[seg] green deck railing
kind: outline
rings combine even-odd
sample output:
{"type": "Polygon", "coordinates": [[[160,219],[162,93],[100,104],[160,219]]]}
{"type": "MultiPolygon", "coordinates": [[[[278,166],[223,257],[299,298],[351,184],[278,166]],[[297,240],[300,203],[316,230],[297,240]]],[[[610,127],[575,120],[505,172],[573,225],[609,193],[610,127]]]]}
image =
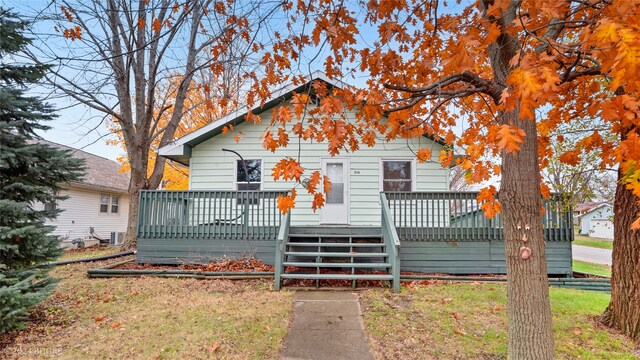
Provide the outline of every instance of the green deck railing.
{"type": "Polygon", "coordinates": [[[224,239],[242,238],[247,239],[276,239],[280,230],[281,214],[277,207],[277,196],[284,193],[279,191],[160,191],[143,190],[140,194],[140,202],[138,226],[138,238],[162,238],[179,239],[183,238],[224,239]]]}
{"type": "Polygon", "coordinates": [[[381,200],[381,230],[384,243],[385,243],[388,256],[388,261],[391,266],[390,268],[390,272],[393,277],[392,283],[393,291],[398,293],[400,289],[400,250],[401,244],[393,221],[391,211],[384,192],[380,194],[381,200]]]}
{"type": "Polygon", "coordinates": [[[282,282],[281,276],[283,271],[283,264],[289,236],[290,223],[291,215],[290,217],[291,211],[283,215],[282,216],[281,224],[276,242],[275,266],[275,271],[274,275],[275,281],[274,290],[280,290],[282,282]]]}
{"type": "MultiPolygon", "coordinates": [[[[477,200],[478,192],[383,192],[382,203],[386,202],[390,210],[390,215],[399,237],[402,241],[478,241],[503,240],[502,221],[502,214],[490,219],[485,216],[477,200]]],[[[561,194],[555,194],[544,201],[544,211],[543,220],[546,241],[573,241],[573,233],[572,210],[561,194]]]]}

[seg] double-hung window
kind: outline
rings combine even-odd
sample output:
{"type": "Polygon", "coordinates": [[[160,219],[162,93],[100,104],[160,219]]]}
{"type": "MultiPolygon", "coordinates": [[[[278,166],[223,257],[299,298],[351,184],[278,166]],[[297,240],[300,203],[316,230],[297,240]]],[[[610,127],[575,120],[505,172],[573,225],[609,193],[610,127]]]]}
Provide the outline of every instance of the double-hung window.
{"type": "Polygon", "coordinates": [[[119,211],[119,204],[120,206],[119,200],[120,196],[115,195],[100,194],[100,205],[99,209],[100,213],[109,213],[109,209],[112,214],[117,214],[119,211]]]}
{"type": "Polygon", "coordinates": [[[113,196],[112,194],[111,199],[111,213],[118,213],[119,207],[119,196],[113,196]]]}
{"type": "Polygon", "coordinates": [[[108,213],[110,198],[110,196],[108,195],[103,194],[101,195],[100,196],[100,213],[108,213]]]}
{"type": "Polygon", "coordinates": [[[381,160],[381,190],[386,191],[413,191],[415,188],[415,164],[413,160],[381,160]]]}

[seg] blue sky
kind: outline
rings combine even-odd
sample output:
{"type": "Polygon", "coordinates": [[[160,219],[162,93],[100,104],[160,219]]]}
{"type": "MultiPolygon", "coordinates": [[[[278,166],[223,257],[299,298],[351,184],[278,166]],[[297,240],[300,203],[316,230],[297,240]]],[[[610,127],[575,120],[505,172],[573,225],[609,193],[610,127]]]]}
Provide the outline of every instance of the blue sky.
{"type": "MultiPolygon", "coordinates": [[[[107,139],[113,138],[102,121],[103,114],[84,105],[78,105],[69,98],[62,96],[48,98],[47,101],[53,104],[58,110],[59,117],[49,124],[53,129],[40,134],[47,140],[84,150],[97,155],[112,159],[125,154],[123,150],[118,147],[105,144],[107,139]]],[[[65,43],[59,36],[53,37],[48,36],[52,31],[51,23],[36,23],[32,31],[46,39],[44,44],[39,45],[44,47],[64,49],[65,43]]],[[[51,5],[51,0],[31,0],[22,2],[12,3],[13,10],[31,17],[51,5]]],[[[301,68],[293,71],[305,73],[322,67],[327,50],[323,51],[314,62],[313,66],[308,71],[306,62],[318,53],[318,48],[310,48],[305,50],[301,64],[301,68]]],[[[375,29],[363,27],[357,41],[364,47],[372,45],[376,36],[375,29]]],[[[348,83],[358,86],[364,85],[366,78],[365,74],[357,73],[355,79],[349,78],[345,79],[348,83]]],[[[33,93],[40,94],[48,94],[47,89],[36,88],[33,93]]],[[[354,8],[355,12],[360,12],[358,8],[354,8]]],[[[344,64],[349,67],[354,64],[344,64]]]]}

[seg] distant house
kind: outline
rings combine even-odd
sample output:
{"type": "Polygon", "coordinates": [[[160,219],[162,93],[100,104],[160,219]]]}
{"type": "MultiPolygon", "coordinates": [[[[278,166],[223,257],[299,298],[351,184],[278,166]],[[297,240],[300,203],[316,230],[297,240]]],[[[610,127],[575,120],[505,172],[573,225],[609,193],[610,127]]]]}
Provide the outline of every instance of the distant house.
{"type": "Polygon", "coordinates": [[[579,222],[580,216],[586,213],[606,202],[586,202],[584,203],[579,203],[577,204],[573,207],[574,223],[578,224],[579,222]]]}
{"type": "Polygon", "coordinates": [[[613,229],[613,206],[609,203],[602,203],[584,212],[579,216],[580,230],[580,234],[594,237],[612,239],[614,238],[613,229]]]}
{"type": "Polygon", "coordinates": [[[64,190],[62,194],[69,197],[65,200],[53,203],[39,204],[35,206],[50,208],[58,208],[64,210],[55,220],[46,224],[56,226],[53,234],[60,237],[65,247],[69,247],[72,240],[80,238],[86,240],[90,238],[96,239],[110,240],[111,234],[115,233],[116,241],[123,238],[127,228],[129,199],[128,190],[129,178],[128,174],[119,172],[120,166],[117,162],[80,150],[43,140],[38,141],[60,149],[70,150],[74,157],[85,159],[86,174],[81,182],[71,182],[63,185],[64,190]]]}

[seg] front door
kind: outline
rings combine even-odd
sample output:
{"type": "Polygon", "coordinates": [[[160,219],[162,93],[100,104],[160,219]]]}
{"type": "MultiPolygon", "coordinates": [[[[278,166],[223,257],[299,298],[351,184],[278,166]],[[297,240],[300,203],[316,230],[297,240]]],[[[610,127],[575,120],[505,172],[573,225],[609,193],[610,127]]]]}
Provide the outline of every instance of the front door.
{"type": "Polygon", "coordinates": [[[322,173],[328,177],[331,182],[331,190],[327,192],[325,205],[321,208],[320,215],[320,224],[349,224],[349,159],[327,158],[322,160],[322,173]]]}

